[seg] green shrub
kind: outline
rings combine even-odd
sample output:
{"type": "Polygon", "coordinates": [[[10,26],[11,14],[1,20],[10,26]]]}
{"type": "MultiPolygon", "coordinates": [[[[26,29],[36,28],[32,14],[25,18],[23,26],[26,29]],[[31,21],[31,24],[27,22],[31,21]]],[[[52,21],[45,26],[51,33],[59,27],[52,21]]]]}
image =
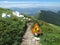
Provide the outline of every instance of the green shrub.
{"type": "Polygon", "coordinates": [[[21,21],[22,19],[15,17],[11,17],[13,18],[0,18],[0,45],[20,45],[22,38],[23,34],[24,36],[25,31],[25,27],[26,21],[21,21]]]}

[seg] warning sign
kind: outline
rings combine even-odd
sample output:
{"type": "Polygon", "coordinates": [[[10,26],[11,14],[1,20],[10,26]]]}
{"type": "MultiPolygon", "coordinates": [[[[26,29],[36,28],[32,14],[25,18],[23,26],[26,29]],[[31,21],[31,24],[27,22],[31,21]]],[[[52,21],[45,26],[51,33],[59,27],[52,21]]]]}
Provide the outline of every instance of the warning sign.
{"type": "Polygon", "coordinates": [[[42,31],[39,26],[38,23],[36,23],[33,28],[32,31],[33,34],[38,34],[38,35],[42,34],[42,31]]]}

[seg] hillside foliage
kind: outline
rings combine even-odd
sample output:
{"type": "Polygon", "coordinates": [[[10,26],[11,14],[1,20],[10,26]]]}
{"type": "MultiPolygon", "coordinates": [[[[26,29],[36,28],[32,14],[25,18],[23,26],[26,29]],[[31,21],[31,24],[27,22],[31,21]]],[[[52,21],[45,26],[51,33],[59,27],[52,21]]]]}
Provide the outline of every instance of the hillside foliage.
{"type": "Polygon", "coordinates": [[[13,16],[10,18],[2,18],[1,15],[3,13],[7,13],[12,15],[11,12],[12,14],[12,10],[8,9],[0,8],[0,45],[20,45],[22,40],[22,38],[26,30],[26,26],[25,28],[26,24],[26,21],[14,16],[13,16]]]}
{"type": "Polygon", "coordinates": [[[51,23],[56,25],[60,25],[60,15],[58,11],[58,13],[56,12],[49,11],[41,10],[41,12],[40,13],[36,15],[36,17],[38,20],[42,20],[46,22],[51,23]]]}
{"type": "Polygon", "coordinates": [[[42,43],[42,45],[60,45],[60,12],[56,13],[51,11],[46,11],[42,10],[39,14],[35,15],[34,18],[37,23],[39,23],[40,27],[43,32],[43,35],[39,37],[41,38],[40,43],[42,43]]]}
{"type": "Polygon", "coordinates": [[[53,24],[47,23],[43,21],[38,21],[40,25],[41,30],[42,28],[43,34],[44,35],[40,36],[41,40],[39,41],[43,44],[41,45],[60,45],[59,41],[60,43],[60,26],[57,26],[53,24]]]}

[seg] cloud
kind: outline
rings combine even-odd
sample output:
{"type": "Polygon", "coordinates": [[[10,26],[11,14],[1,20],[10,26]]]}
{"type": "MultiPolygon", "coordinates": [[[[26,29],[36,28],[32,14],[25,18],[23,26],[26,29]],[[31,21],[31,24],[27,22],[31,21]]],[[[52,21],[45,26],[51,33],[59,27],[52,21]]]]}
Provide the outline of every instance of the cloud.
{"type": "Polygon", "coordinates": [[[9,1],[1,1],[0,3],[9,3],[9,1]]]}
{"type": "Polygon", "coordinates": [[[17,3],[9,4],[11,3],[7,4],[1,4],[0,7],[5,7],[9,8],[10,7],[14,7],[25,8],[37,7],[41,6],[38,4],[25,4],[27,3],[21,4],[22,3],[18,4],[20,3],[16,4],[17,3]],[[34,7],[34,5],[35,5],[35,6],[34,7]]]}
{"type": "Polygon", "coordinates": [[[30,2],[32,1],[28,2],[23,2],[25,1],[21,2],[11,2],[7,1],[4,1],[0,2],[0,7],[4,7],[7,8],[14,7],[25,8],[29,8],[33,7],[31,8],[42,7],[60,7],[59,3],[60,5],[60,3],[54,2],[30,2]]]}

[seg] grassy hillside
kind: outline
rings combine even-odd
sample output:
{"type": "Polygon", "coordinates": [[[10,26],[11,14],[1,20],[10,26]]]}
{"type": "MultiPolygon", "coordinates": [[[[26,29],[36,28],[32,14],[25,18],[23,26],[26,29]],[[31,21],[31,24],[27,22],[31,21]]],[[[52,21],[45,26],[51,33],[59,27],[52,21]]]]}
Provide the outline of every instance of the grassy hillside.
{"type": "Polygon", "coordinates": [[[0,15],[3,13],[12,14],[12,10],[4,8],[0,8],[0,15]]]}
{"type": "Polygon", "coordinates": [[[3,13],[11,14],[12,16],[12,10],[8,9],[0,8],[0,45],[20,45],[22,38],[26,30],[26,26],[25,28],[26,24],[26,21],[17,17],[13,16],[9,18],[2,18],[1,15],[3,13]]]}
{"type": "Polygon", "coordinates": [[[59,23],[60,25],[59,20],[60,20],[59,17],[60,15],[58,13],[58,15],[55,13],[47,11],[48,12],[44,11],[45,12],[42,12],[34,17],[35,21],[38,23],[39,23],[41,30],[42,28],[43,34],[43,35],[39,37],[41,38],[40,43],[42,43],[42,45],[60,45],[60,28],[59,23]],[[49,24],[48,22],[49,20],[49,24]],[[53,14],[53,15],[52,16],[52,14],[53,14]],[[38,19],[38,17],[39,17],[39,18],[38,19]],[[42,22],[42,20],[43,20],[43,21],[42,22]],[[51,23],[52,23],[52,24],[51,25],[51,23]]]}
{"type": "Polygon", "coordinates": [[[41,27],[43,31],[43,34],[41,38],[41,41],[43,45],[60,45],[59,41],[60,43],[60,26],[58,26],[51,24],[43,24],[41,27]]]}
{"type": "Polygon", "coordinates": [[[42,20],[46,22],[58,25],[60,25],[60,17],[59,13],[54,12],[50,11],[46,11],[42,10],[41,11],[38,15],[38,17],[36,14],[36,16],[38,20],[42,20]]]}
{"type": "Polygon", "coordinates": [[[42,28],[43,34],[44,35],[40,36],[41,40],[40,38],[40,43],[43,45],[60,45],[60,26],[55,25],[50,23],[45,22],[41,20],[37,20],[35,17],[37,23],[39,23],[41,30],[42,28]]]}

